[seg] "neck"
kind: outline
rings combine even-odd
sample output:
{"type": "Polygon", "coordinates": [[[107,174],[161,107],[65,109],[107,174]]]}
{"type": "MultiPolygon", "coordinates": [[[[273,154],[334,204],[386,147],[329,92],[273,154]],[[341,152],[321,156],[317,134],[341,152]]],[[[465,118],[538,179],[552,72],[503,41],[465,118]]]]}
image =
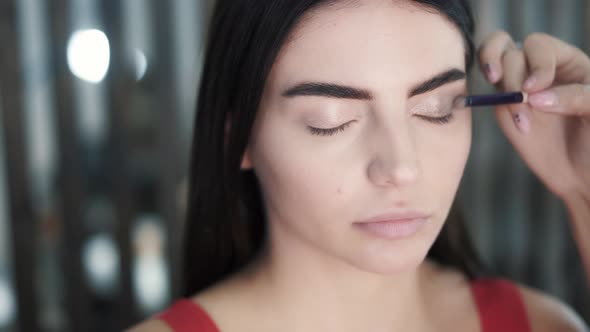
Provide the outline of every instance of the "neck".
{"type": "Polygon", "coordinates": [[[385,275],[364,271],[346,262],[292,236],[277,236],[280,234],[271,234],[268,239],[281,239],[275,241],[269,240],[262,253],[249,270],[250,279],[274,312],[284,316],[281,320],[302,324],[293,330],[320,330],[323,326],[325,330],[354,331],[366,330],[375,331],[387,331],[395,327],[407,330],[419,330],[422,326],[415,325],[426,321],[426,293],[432,273],[432,266],[428,263],[422,263],[417,267],[391,275],[385,275]],[[408,322],[414,324],[409,327],[408,322]]]}

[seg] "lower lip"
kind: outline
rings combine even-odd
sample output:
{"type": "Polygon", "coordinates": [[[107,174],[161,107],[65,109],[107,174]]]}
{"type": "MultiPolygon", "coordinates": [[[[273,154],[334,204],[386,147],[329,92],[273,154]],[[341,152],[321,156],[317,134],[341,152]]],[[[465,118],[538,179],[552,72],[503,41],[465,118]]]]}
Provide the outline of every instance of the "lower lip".
{"type": "Polygon", "coordinates": [[[354,225],[360,229],[370,234],[389,239],[397,239],[409,237],[416,233],[426,224],[429,219],[427,218],[420,218],[418,219],[407,219],[376,222],[364,223],[355,223],[354,225]]]}

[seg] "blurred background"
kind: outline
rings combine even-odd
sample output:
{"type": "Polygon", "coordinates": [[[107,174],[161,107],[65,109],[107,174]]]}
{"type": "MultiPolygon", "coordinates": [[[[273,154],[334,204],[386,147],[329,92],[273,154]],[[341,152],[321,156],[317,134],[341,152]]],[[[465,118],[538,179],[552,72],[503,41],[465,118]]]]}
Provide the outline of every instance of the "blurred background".
{"type": "MultiPolygon", "coordinates": [[[[55,331],[119,331],[165,308],[178,292],[179,241],[183,222],[185,182],[195,102],[207,24],[214,0],[0,0],[0,332],[55,331]]],[[[459,193],[473,238],[482,258],[501,275],[545,291],[565,301],[590,323],[590,295],[562,205],[527,169],[496,126],[492,112],[474,112],[474,138],[471,156],[459,193]]],[[[498,28],[506,29],[518,40],[535,31],[551,33],[590,52],[590,0],[473,0],[478,28],[477,41],[498,28]]],[[[472,91],[482,93],[492,91],[476,69],[471,76],[472,91]]]]}

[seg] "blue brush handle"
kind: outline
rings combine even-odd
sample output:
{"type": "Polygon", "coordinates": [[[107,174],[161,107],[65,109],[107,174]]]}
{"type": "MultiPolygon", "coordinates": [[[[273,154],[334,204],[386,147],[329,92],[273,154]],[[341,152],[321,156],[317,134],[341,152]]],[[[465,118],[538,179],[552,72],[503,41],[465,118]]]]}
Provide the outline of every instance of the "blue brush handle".
{"type": "Polygon", "coordinates": [[[507,93],[501,93],[485,95],[473,95],[465,97],[465,107],[482,106],[489,106],[506,104],[510,104],[521,103],[525,100],[524,96],[522,92],[511,92],[507,93]]]}

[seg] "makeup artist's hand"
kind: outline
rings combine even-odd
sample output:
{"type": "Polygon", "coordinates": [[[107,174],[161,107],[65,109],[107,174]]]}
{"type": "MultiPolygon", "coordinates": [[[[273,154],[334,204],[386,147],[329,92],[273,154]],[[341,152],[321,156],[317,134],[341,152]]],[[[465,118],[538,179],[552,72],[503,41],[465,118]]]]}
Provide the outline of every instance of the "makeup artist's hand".
{"type": "Polygon", "coordinates": [[[525,39],[522,48],[517,46],[506,32],[496,32],[485,41],[480,50],[480,61],[482,69],[490,82],[496,85],[497,89],[505,91],[516,91],[523,90],[529,94],[528,103],[497,107],[496,114],[501,129],[529,167],[549,189],[563,200],[568,210],[570,226],[586,273],[588,283],[590,287],[590,58],[580,50],[556,38],[542,34],[534,34],[525,39]]]}
{"type": "Polygon", "coordinates": [[[541,34],[532,34],[524,40],[522,47],[518,47],[506,32],[500,31],[491,35],[480,48],[479,57],[482,70],[489,81],[502,91],[524,91],[529,93],[528,104],[520,104],[498,107],[496,113],[499,124],[505,134],[526,163],[551,191],[564,200],[570,199],[570,195],[583,195],[586,199],[590,199],[590,58],[577,48],[549,35],[541,34]]]}

